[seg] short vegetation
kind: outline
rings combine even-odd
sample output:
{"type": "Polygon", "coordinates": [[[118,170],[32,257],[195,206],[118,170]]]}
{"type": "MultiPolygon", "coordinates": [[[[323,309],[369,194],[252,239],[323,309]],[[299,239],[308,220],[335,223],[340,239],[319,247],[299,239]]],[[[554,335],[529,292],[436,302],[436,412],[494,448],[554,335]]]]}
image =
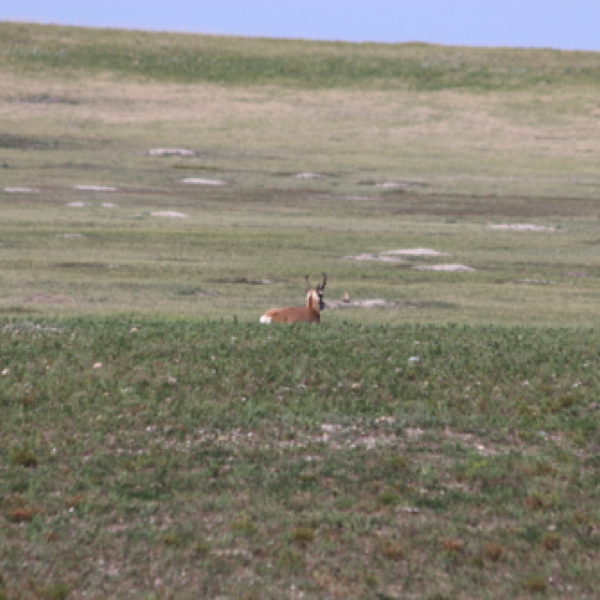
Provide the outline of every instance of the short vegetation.
{"type": "Polygon", "coordinates": [[[600,583],[594,564],[600,553],[597,439],[600,415],[596,332],[516,327],[424,326],[340,326],[267,328],[255,324],[155,322],[85,321],[10,323],[2,331],[0,486],[4,589],[17,596],[50,581],[80,595],[130,597],[146,589],[161,597],[276,597],[291,585],[308,597],[371,597],[373,589],[389,597],[466,597],[486,588],[495,599],[543,590],[563,599],[591,593],[600,583]]]}
{"type": "Polygon", "coordinates": [[[95,30],[3,23],[0,27],[0,205],[0,599],[335,598],[427,599],[592,598],[600,587],[599,337],[598,192],[600,188],[599,55],[541,50],[448,48],[419,44],[380,45],[328,43],[95,30]],[[257,320],[269,307],[302,305],[305,274],[316,281],[322,272],[329,274],[320,326],[265,326],[257,320]],[[448,263],[468,270],[430,270],[448,263]]]}

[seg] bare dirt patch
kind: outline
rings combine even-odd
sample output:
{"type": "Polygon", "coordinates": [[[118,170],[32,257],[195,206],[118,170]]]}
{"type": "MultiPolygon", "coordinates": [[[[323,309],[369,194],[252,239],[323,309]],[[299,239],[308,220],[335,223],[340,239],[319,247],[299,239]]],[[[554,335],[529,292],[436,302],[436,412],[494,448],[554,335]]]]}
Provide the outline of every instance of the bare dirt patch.
{"type": "Polygon", "coordinates": [[[147,153],[151,156],[187,156],[191,157],[196,156],[194,152],[190,150],[182,148],[158,148],[154,149],[150,149],[147,153]]]}
{"type": "Polygon", "coordinates": [[[310,180],[315,179],[322,178],[322,175],[316,173],[306,172],[304,173],[299,173],[295,175],[294,174],[294,178],[302,180],[310,180]]]}
{"type": "Polygon", "coordinates": [[[399,303],[395,302],[387,301],[380,299],[364,299],[366,300],[344,301],[326,301],[326,309],[351,308],[386,308],[399,306],[399,303]]]}
{"type": "Polygon", "coordinates": [[[554,227],[541,226],[530,224],[499,224],[495,225],[489,225],[488,229],[496,230],[519,231],[531,231],[535,232],[548,231],[555,231],[554,227]]]}
{"type": "Polygon", "coordinates": [[[3,189],[5,193],[39,193],[39,189],[24,187],[7,187],[3,189]]]}
{"type": "Polygon", "coordinates": [[[186,184],[198,185],[219,186],[224,186],[228,184],[224,181],[218,180],[214,180],[198,178],[186,178],[181,181],[186,184]]]}
{"type": "Polygon", "coordinates": [[[85,191],[104,192],[111,193],[119,191],[119,189],[115,187],[106,186],[84,185],[78,185],[73,188],[79,191],[85,191]]]}
{"type": "Polygon", "coordinates": [[[397,258],[390,256],[376,256],[372,254],[364,253],[357,255],[353,255],[342,257],[346,260],[369,261],[392,262],[400,263],[405,262],[401,258],[397,258]]]}
{"type": "Polygon", "coordinates": [[[421,248],[414,249],[392,250],[383,252],[380,254],[387,255],[397,255],[420,256],[447,256],[448,254],[431,249],[421,248]]]}
{"type": "Polygon", "coordinates": [[[157,212],[152,212],[151,215],[154,216],[160,217],[181,218],[188,218],[188,216],[182,213],[181,213],[174,211],[159,211],[157,212]]]}
{"type": "Polygon", "coordinates": [[[426,265],[416,266],[412,269],[419,270],[426,270],[446,272],[474,272],[475,269],[464,265],[458,264],[442,264],[438,265],[426,265]]]}

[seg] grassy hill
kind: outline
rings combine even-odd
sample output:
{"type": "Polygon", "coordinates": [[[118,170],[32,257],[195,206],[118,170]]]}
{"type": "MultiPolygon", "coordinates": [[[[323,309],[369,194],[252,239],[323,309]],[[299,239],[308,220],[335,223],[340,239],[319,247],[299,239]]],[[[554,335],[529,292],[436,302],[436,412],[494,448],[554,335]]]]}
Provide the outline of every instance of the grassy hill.
{"type": "Polygon", "coordinates": [[[38,26],[26,24],[5,23],[1,25],[3,62],[16,69],[36,72],[52,69],[74,74],[108,72],[124,78],[134,77],[148,81],[195,84],[204,83],[230,84],[235,86],[262,85],[302,89],[410,90],[421,91],[456,89],[476,91],[528,89],[545,86],[599,85],[600,67],[596,53],[548,50],[447,47],[422,43],[390,44],[323,42],[129,31],[38,26]]]}
{"type": "Polygon", "coordinates": [[[598,509],[599,346],[600,55],[549,50],[452,48],[422,44],[376,45],[240,38],[0,23],[0,540],[0,598],[403,598],[590,598],[598,587],[600,513],[598,509]],[[258,318],[269,307],[302,304],[305,273],[316,280],[325,271],[329,277],[320,327],[259,327],[258,318]],[[353,301],[382,300],[378,308],[336,306],[347,291],[353,301]]]}

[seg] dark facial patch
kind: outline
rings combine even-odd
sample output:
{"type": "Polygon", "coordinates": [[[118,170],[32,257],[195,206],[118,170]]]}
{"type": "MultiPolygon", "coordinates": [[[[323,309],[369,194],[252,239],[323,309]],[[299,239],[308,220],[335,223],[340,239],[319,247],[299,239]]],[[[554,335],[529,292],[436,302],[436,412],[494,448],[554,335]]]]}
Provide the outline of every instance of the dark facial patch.
{"type": "Polygon", "coordinates": [[[319,293],[318,291],[319,303],[319,310],[321,311],[325,309],[326,307],[326,305],[324,301],[323,300],[323,293],[319,293]]]}

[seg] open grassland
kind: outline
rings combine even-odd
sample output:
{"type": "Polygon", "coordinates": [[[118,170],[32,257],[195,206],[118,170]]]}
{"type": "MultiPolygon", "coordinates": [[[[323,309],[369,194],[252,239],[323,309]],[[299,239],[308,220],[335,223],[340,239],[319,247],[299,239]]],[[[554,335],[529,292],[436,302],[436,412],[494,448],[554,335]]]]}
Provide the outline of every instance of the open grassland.
{"type": "Polygon", "coordinates": [[[2,584],[7,597],[138,598],[526,598],[538,592],[554,598],[592,598],[599,586],[600,533],[598,440],[599,406],[598,332],[590,330],[452,326],[341,326],[265,328],[255,324],[191,324],[187,322],[87,320],[48,324],[18,323],[1,331],[0,518],[2,584]]]}
{"type": "Polygon", "coordinates": [[[304,42],[0,24],[0,598],[382,598],[447,599],[556,597],[591,598],[600,585],[596,566],[600,557],[598,408],[600,289],[600,57],[597,53],[304,42]],[[304,274],[316,279],[327,271],[326,309],[320,327],[260,328],[257,319],[269,307],[302,304],[304,274]],[[346,291],[353,301],[383,300],[379,308],[336,307],[346,291]],[[461,265],[466,271],[429,271],[439,265],[461,265]],[[156,157],[155,149],[187,150],[156,157]]]}

